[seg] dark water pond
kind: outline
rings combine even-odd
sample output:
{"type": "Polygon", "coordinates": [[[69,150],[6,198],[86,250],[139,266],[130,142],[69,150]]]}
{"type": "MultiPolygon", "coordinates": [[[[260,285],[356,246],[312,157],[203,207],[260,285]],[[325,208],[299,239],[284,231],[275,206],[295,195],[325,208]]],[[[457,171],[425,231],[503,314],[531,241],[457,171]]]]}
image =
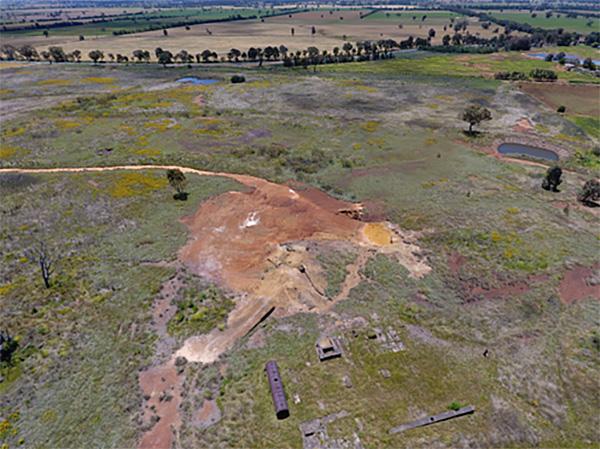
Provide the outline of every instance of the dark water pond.
{"type": "Polygon", "coordinates": [[[218,82],[218,80],[214,79],[202,79],[195,77],[185,77],[177,80],[175,81],[181,83],[185,83],[199,85],[209,85],[218,82]]]}
{"type": "Polygon", "coordinates": [[[502,143],[498,148],[498,152],[502,154],[508,155],[523,156],[528,156],[534,158],[553,161],[557,161],[559,158],[558,154],[553,151],[539,148],[527,145],[515,143],[502,143]]]}

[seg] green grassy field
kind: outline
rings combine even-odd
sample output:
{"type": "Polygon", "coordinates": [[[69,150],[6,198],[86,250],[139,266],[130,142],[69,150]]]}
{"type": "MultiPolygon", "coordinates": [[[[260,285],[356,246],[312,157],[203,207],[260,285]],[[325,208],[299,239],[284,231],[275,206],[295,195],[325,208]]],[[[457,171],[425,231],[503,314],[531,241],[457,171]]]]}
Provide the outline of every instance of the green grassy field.
{"type": "Polygon", "coordinates": [[[528,58],[517,52],[510,52],[491,55],[463,55],[457,54],[445,55],[421,53],[402,56],[394,59],[372,63],[354,63],[324,66],[322,70],[326,72],[345,73],[366,73],[388,75],[400,74],[469,77],[479,77],[483,76],[492,77],[496,72],[505,71],[519,71],[527,74],[532,70],[537,68],[555,70],[560,79],[577,82],[599,83],[598,78],[590,74],[585,74],[564,71],[558,63],[538,60],[528,58]]]}
{"type": "Polygon", "coordinates": [[[544,11],[538,11],[536,17],[531,17],[531,13],[527,12],[495,12],[486,12],[497,19],[509,20],[520,23],[526,23],[534,27],[546,29],[556,29],[561,28],[567,31],[572,31],[587,34],[600,31],[600,19],[588,18],[583,17],[571,18],[565,16],[567,15],[554,12],[552,17],[547,18],[544,11]],[[589,21],[592,24],[588,25],[589,21]]]}
{"type": "Polygon", "coordinates": [[[190,201],[174,202],[164,172],[123,172],[104,175],[0,175],[0,188],[2,192],[3,230],[1,234],[2,262],[0,272],[3,322],[22,343],[16,355],[16,365],[11,368],[2,367],[1,375],[11,381],[0,383],[1,406],[0,416],[20,413],[16,435],[0,434],[0,443],[16,442],[22,438],[26,447],[97,447],[107,444],[120,447],[133,447],[138,432],[133,419],[140,400],[137,390],[137,369],[151,361],[154,337],[149,326],[150,306],[162,283],[173,275],[174,269],[156,266],[150,263],[173,260],[177,250],[186,241],[186,229],[178,220],[181,216],[192,212],[202,199],[236,187],[234,183],[222,179],[193,177],[189,180],[190,201]],[[26,251],[36,248],[37,241],[44,241],[57,265],[50,289],[44,288],[36,262],[26,251]],[[16,396],[6,394],[17,390],[21,392],[16,396]]]}
{"type": "MultiPolygon", "coordinates": [[[[188,362],[182,369],[185,385],[177,443],[184,447],[302,447],[299,423],[344,409],[351,414],[328,428],[331,436],[351,442],[356,434],[367,449],[407,447],[592,447],[598,443],[597,386],[599,351],[597,323],[600,302],[589,298],[565,304],[560,287],[570,269],[598,264],[597,216],[574,199],[584,181],[597,176],[600,159],[592,150],[599,142],[593,123],[573,121],[518,90],[515,85],[481,77],[481,72],[555,66],[511,54],[431,56],[374,63],[318,67],[318,72],[300,70],[161,67],[153,65],[109,66],[38,64],[0,69],[4,121],[0,138],[0,167],[77,166],[164,163],[255,175],[279,182],[301,181],[341,198],[363,202],[367,210],[414,233],[432,271],[421,279],[412,278],[393,254],[375,254],[361,270],[361,283],[329,314],[306,313],[285,318],[269,317],[211,366],[188,362]],[[497,142],[523,138],[559,145],[569,156],[560,161],[567,170],[558,193],[540,188],[546,167],[510,162],[491,156],[497,142]],[[477,407],[474,415],[392,437],[387,433],[391,426],[446,410],[453,402],[477,407]],[[277,359],[292,411],[289,420],[275,419],[263,368],[268,359],[277,359]],[[467,137],[459,114],[473,102],[490,108],[493,119],[477,128],[482,134],[467,137]],[[324,333],[341,337],[345,356],[325,363],[317,361],[314,343],[324,333]],[[374,328],[395,329],[406,350],[394,354],[369,337],[374,328]],[[205,429],[197,424],[198,408],[213,397],[222,412],[221,421],[205,429]],[[172,83],[185,75],[219,80],[210,86],[186,86],[172,83]],[[525,116],[533,126],[526,134],[514,127],[525,116]],[[233,73],[244,73],[247,83],[230,84],[233,73]]],[[[0,372],[0,444],[38,448],[133,447],[141,432],[142,393],[136,385],[139,369],[156,360],[152,349],[158,337],[151,326],[151,304],[162,284],[175,274],[171,262],[188,237],[180,218],[193,213],[204,199],[241,186],[223,179],[189,176],[189,201],[174,201],[163,171],[124,172],[0,177],[2,228],[0,232],[0,306],[12,333],[19,337],[18,363],[0,372]],[[60,260],[52,289],[43,289],[35,263],[25,254],[36,239],[44,239],[60,260]]],[[[175,340],[222,325],[231,306],[228,295],[190,273],[184,290],[174,299],[178,314],[167,329],[175,340]]],[[[330,296],[339,291],[346,266],[355,259],[355,250],[318,241],[310,250],[323,270],[330,296]]]]}
{"type": "Polygon", "coordinates": [[[432,25],[445,24],[449,24],[451,19],[458,19],[464,16],[448,11],[413,10],[401,11],[379,11],[366,17],[365,20],[372,21],[379,21],[383,20],[388,21],[392,21],[404,24],[427,24],[432,25]],[[427,17],[423,21],[423,16],[427,17]]]}

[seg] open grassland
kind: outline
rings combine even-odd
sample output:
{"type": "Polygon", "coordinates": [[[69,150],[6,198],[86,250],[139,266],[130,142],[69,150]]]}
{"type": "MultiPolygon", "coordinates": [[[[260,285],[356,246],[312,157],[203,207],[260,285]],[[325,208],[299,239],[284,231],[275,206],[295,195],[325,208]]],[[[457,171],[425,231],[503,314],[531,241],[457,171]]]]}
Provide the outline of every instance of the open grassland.
{"type": "MultiPolygon", "coordinates": [[[[59,30],[51,30],[49,38],[44,38],[41,33],[8,34],[2,35],[6,42],[18,45],[30,44],[41,50],[52,45],[62,46],[68,52],[78,49],[82,51],[83,59],[87,59],[89,51],[98,49],[106,53],[118,53],[129,55],[136,49],[148,50],[154,55],[154,49],[158,46],[175,54],[183,48],[194,54],[209,49],[223,56],[233,47],[245,51],[251,46],[260,47],[284,45],[291,50],[304,50],[311,46],[330,51],[336,46],[341,48],[345,42],[386,39],[403,40],[410,36],[427,38],[430,28],[437,32],[432,40],[432,44],[441,44],[443,35],[449,33],[443,29],[451,24],[450,14],[433,12],[421,21],[426,12],[419,13],[416,20],[412,21],[412,15],[393,20],[380,13],[360,18],[370,10],[318,10],[264,18],[264,20],[249,20],[221,23],[192,25],[188,31],[185,27],[169,28],[167,37],[159,30],[120,36],[105,36],[79,41],[78,34],[88,34],[85,30],[77,31],[65,27],[66,36],[58,35],[59,30]],[[311,33],[314,26],[315,34],[311,33]]],[[[488,38],[494,36],[492,28],[484,30],[476,19],[470,19],[469,32],[488,38]]],[[[98,29],[104,27],[102,34],[110,34],[113,26],[121,27],[116,21],[105,25],[96,24],[88,26],[98,29]]],[[[215,14],[230,14],[225,10],[216,10],[215,14]]],[[[257,13],[248,10],[248,15],[257,13]]]]}
{"type": "Polygon", "coordinates": [[[535,11],[536,17],[532,17],[532,13],[528,11],[507,11],[503,12],[493,11],[487,11],[487,14],[498,19],[514,21],[515,22],[528,24],[534,27],[546,29],[557,29],[561,28],[567,31],[578,32],[583,34],[587,34],[600,31],[600,19],[596,18],[588,18],[581,16],[574,18],[567,17],[565,13],[561,13],[553,12],[552,17],[546,17],[545,11],[535,11]]]}
{"type": "MultiPolygon", "coordinates": [[[[598,444],[597,387],[600,348],[596,321],[600,302],[565,285],[565,279],[575,268],[598,264],[597,214],[574,201],[576,192],[586,179],[598,176],[600,160],[591,150],[599,141],[590,130],[511,84],[480,77],[482,65],[489,71],[555,66],[509,53],[502,58],[458,55],[321,67],[318,72],[272,68],[242,70],[247,83],[229,84],[233,69],[142,66],[41,65],[12,66],[1,71],[0,101],[5,118],[0,136],[0,167],[79,166],[154,163],[175,163],[205,169],[252,174],[280,182],[296,180],[363,203],[367,213],[421,234],[418,241],[433,271],[421,279],[413,279],[393,255],[372,257],[360,271],[360,283],[331,315],[304,314],[283,319],[269,318],[212,365],[185,364],[182,426],[176,436],[182,447],[302,447],[298,423],[344,409],[351,414],[328,428],[330,435],[350,441],[357,435],[365,448],[494,446],[499,447],[590,447],[598,444]],[[540,189],[544,166],[518,164],[494,157],[495,142],[520,138],[558,144],[569,156],[560,162],[568,169],[557,194],[540,189]],[[475,415],[392,437],[387,432],[393,425],[446,410],[453,403],[476,406],[475,415]],[[263,369],[268,359],[278,360],[291,409],[290,419],[276,421],[263,369]],[[493,118],[478,137],[466,137],[458,114],[472,102],[490,108],[493,118]],[[326,333],[342,338],[344,358],[318,363],[313,343],[326,333]],[[406,350],[394,354],[369,337],[375,328],[395,329],[406,350]],[[199,407],[212,398],[222,413],[221,421],[206,429],[199,422],[199,407]],[[210,86],[181,86],[173,81],[186,75],[219,80],[210,86]],[[523,117],[532,122],[526,134],[516,125],[523,117]]],[[[4,263],[0,264],[0,302],[9,317],[9,329],[20,337],[19,364],[3,373],[0,416],[18,431],[2,436],[13,447],[23,437],[26,447],[132,447],[141,431],[142,392],[135,387],[137,369],[150,361],[157,336],[150,326],[150,302],[174,269],[152,262],[171,261],[187,237],[178,219],[193,212],[204,198],[240,186],[218,179],[189,177],[189,202],[174,202],[162,172],[134,172],[1,177],[4,263]],[[38,268],[24,255],[33,238],[47,237],[51,247],[65,254],[52,290],[35,281],[38,268]]],[[[205,326],[220,326],[230,306],[224,293],[201,285],[176,298],[178,319],[168,324],[173,337],[206,331],[205,326]],[[197,299],[221,305],[195,323],[193,302],[197,299]]],[[[348,265],[357,258],[351,250],[314,247],[331,295],[338,291],[348,265]]]]}
{"type": "Polygon", "coordinates": [[[488,55],[441,54],[429,54],[421,52],[412,54],[406,54],[391,60],[381,61],[373,63],[353,63],[324,66],[320,69],[325,72],[344,73],[369,73],[387,75],[399,74],[474,77],[483,76],[493,79],[495,73],[502,71],[518,71],[527,74],[532,70],[538,68],[556,71],[559,79],[577,82],[600,83],[597,77],[593,75],[567,71],[558,63],[532,59],[519,52],[507,52],[488,55]]]}
{"type": "Polygon", "coordinates": [[[164,172],[119,172],[103,175],[0,175],[2,226],[0,237],[2,256],[0,272],[0,303],[3,326],[8,326],[21,343],[14,366],[0,372],[5,381],[0,384],[0,416],[4,418],[16,412],[20,418],[12,426],[16,432],[0,433],[0,442],[16,447],[21,438],[26,447],[99,447],[106,444],[117,447],[134,447],[138,432],[137,415],[141,398],[137,392],[137,371],[150,362],[155,337],[150,330],[150,306],[162,283],[172,276],[173,269],[152,263],[172,260],[186,239],[186,229],[178,220],[183,215],[191,213],[203,199],[235,187],[234,183],[217,178],[190,178],[190,202],[174,202],[164,172]],[[51,289],[44,288],[35,259],[26,252],[36,247],[38,241],[44,241],[57,264],[51,289]]]}

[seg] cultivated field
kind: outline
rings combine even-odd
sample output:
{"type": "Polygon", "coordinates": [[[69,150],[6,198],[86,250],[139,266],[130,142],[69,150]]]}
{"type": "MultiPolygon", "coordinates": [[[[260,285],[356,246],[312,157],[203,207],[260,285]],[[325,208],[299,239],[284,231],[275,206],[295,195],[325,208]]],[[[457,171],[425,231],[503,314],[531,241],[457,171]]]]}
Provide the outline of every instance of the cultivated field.
{"type": "Polygon", "coordinates": [[[508,20],[520,23],[526,23],[532,26],[547,29],[556,29],[561,28],[567,31],[571,31],[586,34],[593,32],[600,32],[600,18],[588,18],[581,16],[574,18],[567,17],[566,13],[560,13],[554,12],[551,17],[546,17],[545,11],[535,11],[532,13],[529,11],[507,11],[503,12],[493,11],[482,11],[496,18],[508,20]],[[537,17],[532,17],[533,13],[537,17]]]}
{"type": "MultiPolygon", "coordinates": [[[[195,8],[161,9],[146,11],[142,14],[126,14],[98,21],[98,17],[91,22],[81,25],[48,28],[49,37],[57,36],[79,38],[80,34],[87,37],[112,35],[121,32],[129,32],[151,28],[166,28],[175,23],[181,22],[218,20],[236,16],[245,17],[254,16],[270,12],[266,10],[247,8],[229,8],[219,7],[217,8],[195,8]]],[[[43,33],[46,29],[43,25],[38,28],[10,32],[10,26],[7,33],[3,33],[3,37],[12,36],[28,36],[46,39],[43,33]]],[[[86,20],[73,20],[79,22],[86,22],[86,20]]]]}
{"type": "MultiPolygon", "coordinates": [[[[44,38],[39,31],[36,35],[7,34],[2,36],[7,42],[17,46],[29,44],[41,50],[51,45],[62,46],[66,51],[81,50],[85,59],[89,51],[98,49],[106,53],[130,54],[137,49],[147,50],[152,53],[157,46],[175,53],[184,49],[194,54],[209,49],[223,56],[233,47],[245,51],[251,46],[260,47],[284,45],[291,50],[304,50],[311,46],[330,51],[335,47],[341,48],[346,41],[355,42],[363,40],[393,39],[399,41],[411,36],[427,38],[430,29],[434,29],[436,33],[431,43],[439,45],[444,34],[453,34],[450,29],[451,19],[459,16],[446,12],[416,11],[406,12],[391,12],[389,17],[383,11],[360,19],[371,10],[320,10],[273,17],[265,17],[263,22],[259,19],[221,23],[192,25],[188,31],[185,27],[169,28],[168,36],[164,36],[162,30],[158,30],[121,36],[106,36],[79,41],[78,32],[70,28],[63,29],[69,36],[59,36],[63,32],[51,30],[49,38],[44,38]]],[[[476,19],[471,18],[467,29],[470,33],[489,38],[493,36],[494,27],[484,30],[476,19]]],[[[118,20],[114,26],[118,28],[118,20]]]]}
{"type": "MultiPolygon", "coordinates": [[[[264,67],[55,64],[1,63],[0,206],[0,307],[3,325],[19,340],[13,363],[0,365],[0,443],[12,447],[194,447],[227,448],[302,447],[301,422],[345,410],[349,415],[328,426],[329,439],[350,448],[358,439],[365,448],[546,447],[594,447],[600,443],[597,386],[599,356],[598,211],[575,200],[584,181],[600,176],[599,135],[587,124],[597,112],[589,98],[599,90],[592,75],[561,71],[556,86],[499,82],[486,75],[499,70],[559,69],[558,64],[534,60],[516,52],[489,55],[415,55],[385,61],[319,66],[317,71],[264,67]],[[556,150],[564,171],[559,193],[540,188],[548,163],[500,157],[496,150],[499,142],[524,142],[556,150]],[[276,420],[263,366],[270,358],[278,361],[291,412],[289,419],[276,420]],[[387,433],[392,426],[464,405],[475,406],[474,415],[395,435],[387,433]],[[460,113],[472,103],[489,108],[493,119],[477,127],[481,134],[467,135],[460,113]],[[45,288],[32,250],[43,240],[57,263],[50,288],[45,288]],[[343,357],[319,363],[314,343],[325,334],[340,338],[343,357]],[[176,202],[164,172],[169,165],[186,171],[188,200],[176,202]],[[217,81],[209,85],[185,85],[175,81],[190,76],[217,81]],[[563,115],[554,106],[573,97],[563,115]],[[230,83],[233,74],[244,74],[246,83],[230,83]]],[[[314,24],[319,39],[339,40],[333,24],[355,21],[365,34],[375,32],[379,18],[359,20],[357,11],[343,11],[344,21],[312,13],[253,21],[258,39],[260,27],[306,30],[314,24]]],[[[172,29],[164,42],[149,32],[149,50],[184,32],[172,29]]],[[[126,42],[136,36],[98,38],[94,43],[126,42]]],[[[358,32],[351,26],[344,30],[355,40],[358,32]]],[[[390,32],[398,26],[385,16],[390,32]]],[[[217,48],[206,40],[198,48],[217,48]]]]}

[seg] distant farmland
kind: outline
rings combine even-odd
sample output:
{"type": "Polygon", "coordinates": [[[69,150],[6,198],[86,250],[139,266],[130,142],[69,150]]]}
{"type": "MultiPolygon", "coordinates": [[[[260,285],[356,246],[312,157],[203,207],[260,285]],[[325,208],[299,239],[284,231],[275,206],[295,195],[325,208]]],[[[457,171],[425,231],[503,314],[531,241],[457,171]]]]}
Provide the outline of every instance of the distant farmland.
{"type": "MultiPolygon", "coordinates": [[[[83,18],[79,19],[72,15],[70,20],[77,22],[88,22],[80,25],[54,26],[46,29],[47,22],[39,22],[40,28],[12,31],[2,36],[43,36],[44,30],[48,30],[49,36],[73,36],[78,37],[82,35],[86,37],[108,35],[115,33],[125,33],[164,28],[185,22],[220,20],[236,16],[245,17],[253,17],[268,11],[249,8],[212,8],[208,9],[200,8],[184,8],[180,9],[170,9],[134,14],[124,14],[103,20],[96,17],[95,20],[83,18]]],[[[64,15],[62,20],[69,20],[64,15]]]]}
{"type": "MultiPolygon", "coordinates": [[[[38,33],[2,34],[6,42],[17,46],[29,43],[41,51],[51,45],[62,46],[67,53],[79,48],[86,60],[89,51],[98,49],[106,53],[130,54],[137,49],[153,51],[157,46],[175,53],[183,49],[193,54],[209,49],[223,55],[235,48],[245,51],[251,46],[260,47],[284,45],[292,51],[303,50],[311,46],[330,51],[336,46],[341,48],[344,42],[354,42],[365,40],[392,39],[398,41],[406,39],[410,36],[426,38],[432,28],[436,32],[431,43],[440,44],[444,34],[452,34],[451,20],[465,18],[469,21],[468,32],[488,38],[493,36],[494,26],[484,29],[477,18],[467,18],[448,11],[382,11],[367,15],[371,10],[323,10],[300,12],[258,19],[194,25],[170,28],[166,37],[162,29],[120,36],[106,35],[80,41],[75,30],[65,30],[70,35],[60,35],[51,29],[48,39],[38,33]]],[[[241,10],[249,15],[256,14],[256,10],[241,10]]],[[[220,10],[221,14],[231,13],[231,10],[220,10]]]]}
{"type": "Polygon", "coordinates": [[[584,34],[588,34],[592,32],[600,32],[600,19],[596,18],[588,18],[581,16],[575,18],[569,17],[564,13],[553,12],[551,17],[546,17],[545,11],[534,11],[537,17],[532,17],[532,13],[528,11],[514,11],[508,12],[486,11],[487,14],[498,19],[509,20],[520,23],[526,23],[534,27],[546,29],[556,29],[561,28],[567,31],[578,32],[584,34]]]}

